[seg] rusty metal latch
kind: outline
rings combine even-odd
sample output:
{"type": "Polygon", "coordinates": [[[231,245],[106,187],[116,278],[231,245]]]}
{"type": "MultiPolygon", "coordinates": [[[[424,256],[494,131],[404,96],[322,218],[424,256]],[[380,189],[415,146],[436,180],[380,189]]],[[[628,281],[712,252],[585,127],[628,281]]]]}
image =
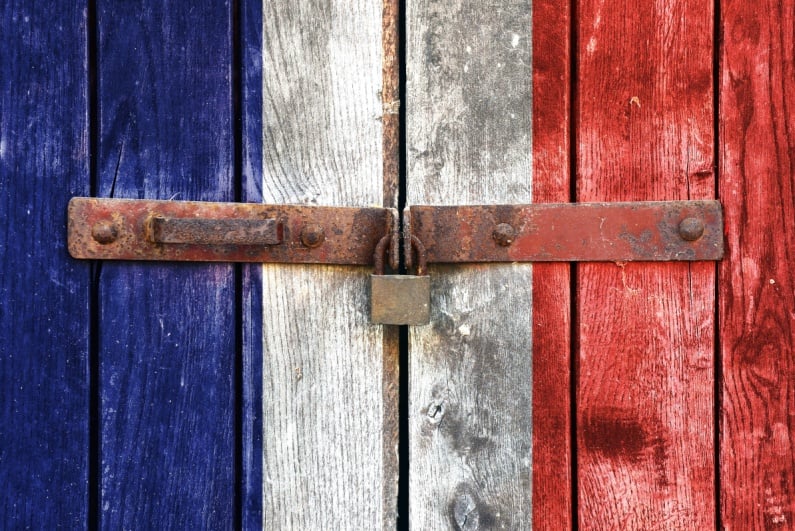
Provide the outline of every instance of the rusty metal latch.
{"type": "Polygon", "coordinates": [[[721,205],[716,201],[672,201],[668,202],[587,203],[484,206],[416,206],[410,208],[411,232],[425,244],[430,263],[487,262],[592,261],[682,261],[717,260],[723,257],[723,225],[721,205]]]}
{"type": "Polygon", "coordinates": [[[416,254],[417,275],[383,275],[386,256],[393,271],[399,269],[400,221],[396,209],[173,201],[73,198],[68,207],[68,247],[72,257],[86,259],[309,263],[364,265],[375,264],[375,274],[371,276],[371,320],[383,324],[426,324],[430,318],[430,285],[426,263],[570,261],[682,261],[717,260],[723,257],[723,223],[721,205],[716,201],[692,201],[466,206],[411,206],[403,211],[403,263],[410,271],[416,254]]]}
{"type": "MultiPolygon", "coordinates": [[[[73,198],[68,208],[68,245],[72,257],[87,259],[309,263],[373,265],[375,247],[384,235],[398,232],[398,215],[394,209],[206,202],[73,198]]],[[[667,202],[588,203],[469,206],[410,206],[404,213],[404,245],[410,260],[412,239],[424,247],[428,263],[570,261],[681,261],[720,260],[723,255],[723,223],[721,205],[716,201],[671,201],[667,202]]],[[[390,245],[390,262],[397,264],[397,242],[390,245]]]]}
{"type": "Polygon", "coordinates": [[[307,263],[369,265],[373,263],[373,252],[378,241],[396,225],[397,212],[390,209],[261,204],[80,198],[72,198],[68,208],[68,247],[72,257],[84,259],[307,263]]]}

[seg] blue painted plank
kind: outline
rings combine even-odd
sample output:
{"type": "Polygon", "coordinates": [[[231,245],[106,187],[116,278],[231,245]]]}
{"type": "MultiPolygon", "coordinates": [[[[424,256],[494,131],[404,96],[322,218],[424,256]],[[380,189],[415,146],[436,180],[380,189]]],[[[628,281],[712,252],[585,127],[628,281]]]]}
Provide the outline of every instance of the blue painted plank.
{"type": "Polygon", "coordinates": [[[250,264],[243,267],[243,279],[242,286],[244,298],[243,315],[243,363],[242,367],[243,387],[242,435],[243,483],[241,491],[242,501],[242,530],[260,530],[263,524],[262,505],[263,475],[262,418],[262,353],[263,349],[262,334],[263,309],[262,300],[262,266],[250,264]]]}
{"type": "MultiPolygon", "coordinates": [[[[234,265],[106,263],[100,274],[100,317],[99,330],[101,406],[101,474],[100,527],[107,529],[151,528],[210,529],[230,528],[234,519],[235,383],[236,330],[234,265]]],[[[227,201],[234,200],[231,7],[228,3],[206,0],[187,2],[122,2],[98,0],[99,70],[99,195],[107,197],[227,201]]]]}
{"type": "Polygon", "coordinates": [[[75,2],[49,3],[9,0],[0,9],[0,147],[0,381],[0,528],[5,529],[78,529],[86,526],[88,510],[89,381],[88,376],[89,285],[90,265],[72,260],[66,252],[66,207],[69,196],[89,193],[86,19],[84,7],[75,2]]]}
{"type": "MultiPolygon", "coordinates": [[[[262,285],[262,266],[253,264],[243,265],[244,270],[242,287],[244,300],[243,315],[243,357],[242,464],[243,482],[241,491],[242,501],[242,529],[247,530],[261,529],[263,525],[262,502],[263,478],[262,418],[263,408],[262,386],[263,326],[262,285]]],[[[262,151],[263,147],[262,118],[262,2],[257,0],[245,0],[241,6],[242,88],[242,135],[243,177],[242,200],[248,202],[262,202],[262,151]]]]}

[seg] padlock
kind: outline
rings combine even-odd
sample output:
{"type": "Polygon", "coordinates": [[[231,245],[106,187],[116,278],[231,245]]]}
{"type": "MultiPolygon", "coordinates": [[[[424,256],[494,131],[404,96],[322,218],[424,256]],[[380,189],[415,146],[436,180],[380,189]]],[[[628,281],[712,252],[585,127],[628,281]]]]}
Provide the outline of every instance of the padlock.
{"type": "MultiPolygon", "coordinates": [[[[430,278],[427,274],[426,258],[423,246],[419,240],[412,242],[418,256],[417,263],[417,275],[384,275],[384,255],[387,247],[394,236],[387,235],[377,244],[375,256],[375,272],[371,276],[371,322],[379,324],[404,325],[424,325],[430,322],[430,278]]],[[[396,244],[392,244],[395,251],[396,244]]]]}

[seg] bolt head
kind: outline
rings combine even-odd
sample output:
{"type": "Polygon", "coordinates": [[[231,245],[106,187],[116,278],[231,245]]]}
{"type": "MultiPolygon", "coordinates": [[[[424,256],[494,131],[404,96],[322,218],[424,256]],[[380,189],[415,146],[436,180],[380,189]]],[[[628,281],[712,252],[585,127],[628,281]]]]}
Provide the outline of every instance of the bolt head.
{"type": "Polygon", "coordinates": [[[493,238],[498,245],[503,246],[510,246],[516,238],[516,230],[510,225],[506,223],[500,223],[495,228],[492,234],[493,238]]]}
{"type": "Polygon", "coordinates": [[[118,239],[118,230],[115,224],[109,220],[103,220],[95,223],[92,227],[91,233],[94,240],[103,245],[112,243],[118,239]]]}
{"type": "Polygon", "coordinates": [[[703,221],[701,219],[689,217],[691,218],[686,218],[679,223],[679,234],[681,238],[687,241],[694,241],[699,239],[703,235],[705,228],[703,221]]]}
{"type": "Polygon", "coordinates": [[[325,231],[320,225],[314,224],[307,224],[302,230],[300,238],[303,245],[309,248],[314,248],[319,246],[325,241],[325,231]]]}

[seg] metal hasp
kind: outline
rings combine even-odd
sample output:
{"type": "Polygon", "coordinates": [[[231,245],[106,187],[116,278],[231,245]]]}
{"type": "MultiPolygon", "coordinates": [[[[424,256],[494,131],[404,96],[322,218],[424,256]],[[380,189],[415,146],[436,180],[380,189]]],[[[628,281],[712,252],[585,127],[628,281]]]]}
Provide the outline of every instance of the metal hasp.
{"type": "Polygon", "coordinates": [[[68,247],[72,257],[88,259],[251,262],[304,263],[367,265],[372,263],[374,248],[381,237],[394,228],[397,213],[392,209],[204,202],[73,198],[68,206],[68,247]]]}
{"type": "Polygon", "coordinates": [[[722,210],[719,201],[668,201],[664,202],[584,203],[480,206],[414,206],[410,208],[411,233],[422,241],[426,248],[428,263],[583,261],[687,261],[718,260],[723,257],[723,225],[722,210]]]}
{"type": "MultiPolygon", "coordinates": [[[[68,209],[69,251],[74,258],[142,260],[310,263],[371,265],[376,245],[385,234],[395,234],[389,260],[397,264],[397,214],[395,209],[174,201],[73,198],[68,209]]],[[[413,206],[404,211],[404,243],[407,253],[414,239],[427,250],[427,263],[571,261],[679,261],[720,260],[723,255],[723,225],[721,205],[716,201],[669,201],[665,202],[587,203],[477,206],[413,206]]]]}

